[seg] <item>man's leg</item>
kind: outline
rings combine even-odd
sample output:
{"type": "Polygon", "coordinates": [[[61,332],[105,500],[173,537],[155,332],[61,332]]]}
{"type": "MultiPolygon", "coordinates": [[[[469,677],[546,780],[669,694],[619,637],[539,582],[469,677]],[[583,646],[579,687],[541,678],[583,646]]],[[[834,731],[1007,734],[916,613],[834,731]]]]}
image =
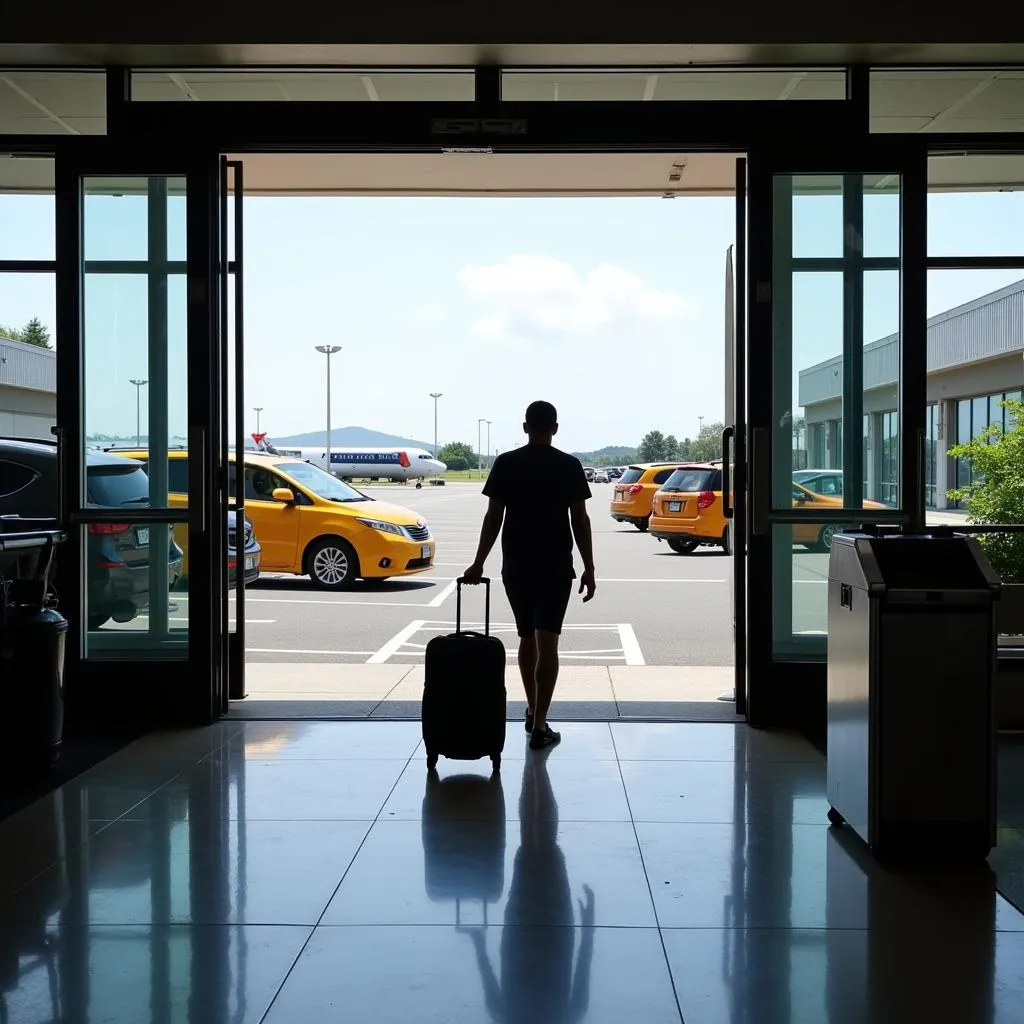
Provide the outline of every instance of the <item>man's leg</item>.
{"type": "Polygon", "coordinates": [[[531,745],[534,749],[542,749],[560,741],[561,736],[548,727],[547,719],[559,671],[558,648],[559,638],[571,591],[572,580],[548,582],[539,592],[535,618],[535,639],[537,654],[536,680],[537,698],[531,745]]]}
{"type": "Polygon", "coordinates": [[[547,727],[547,715],[551,704],[559,670],[558,651],[559,633],[537,628],[535,635],[536,666],[535,670],[536,690],[536,703],[534,707],[534,731],[544,731],[547,727]]]}
{"type": "Polygon", "coordinates": [[[519,642],[517,659],[525,693],[527,707],[526,716],[527,731],[533,731],[533,714],[536,707],[536,673],[537,653],[534,635],[534,620],[536,616],[535,595],[530,588],[518,582],[505,579],[504,584],[506,593],[516,624],[519,642]]]}
{"type": "Polygon", "coordinates": [[[526,697],[527,709],[527,720],[528,728],[532,728],[537,702],[537,694],[536,677],[538,657],[534,633],[519,637],[518,658],[518,665],[526,697]]]}

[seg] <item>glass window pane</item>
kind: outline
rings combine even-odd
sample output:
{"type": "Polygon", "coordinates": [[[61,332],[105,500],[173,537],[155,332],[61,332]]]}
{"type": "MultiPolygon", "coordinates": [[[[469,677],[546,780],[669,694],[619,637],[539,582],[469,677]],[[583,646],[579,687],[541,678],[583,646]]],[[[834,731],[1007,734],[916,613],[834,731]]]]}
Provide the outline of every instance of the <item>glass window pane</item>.
{"type": "Polygon", "coordinates": [[[170,69],[161,71],[133,71],[131,75],[132,100],[145,102],[190,101],[245,102],[363,102],[374,100],[398,102],[421,101],[469,101],[474,98],[475,80],[472,70],[442,71],[392,71],[368,69],[359,73],[294,69],[232,71],[184,69],[170,69]]]}
{"type": "Polygon", "coordinates": [[[837,258],[843,256],[843,220],[842,177],[835,175],[801,175],[793,178],[792,207],[792,254],[794,258],[837,258]]]}
{"type": "Polygon", "coordinates": [[[957,154],[930,157],[928,164],[929,189],[928,204],[928,256],[1009,256],[1024,255],[1024,156],[957,154]]]}
{"type": "Polygon", "coordinates": [[[166,455],[150,450],[185,445],[187,436],[187,302],[185,274],[171,273],[167,261],[173,237],[184,248],[182,179],[134,177],[118,180],[91,178],[83,182],[86,261],[83,302],[84,423],[87,445],[145,448],[149,460],[150,500],[154,507],[168,507],[166,455]]]}
{"type": "Polygon", "coordinates": [[[0,404],[0,435],[50,438],[56,419],[55,278],[54,274],[0,273],[0,366],[0,390],[4,391],[0,404]]]}
{"type": "Polygon", "coordinates": [[[531,101],[607,101],[640,100],[687,101],[844,100],[846,93],[846,78],[843,70],[809,70],[803,69],[769,70],[743,69],[676,71],[667,72],[653,66],[649,69],[591,72],[572,69],[503,71],[501,78],[501,95],[504,100],[531,101]]]}
{"type": "Polygon", "coordinates": [[[953,133],[1018,131],[1024,120],[1024,73],[1019,69],[999,69],[987,67],[971,69],[880,69],[871,71],[869,90],[871,132],[932,132],[953,133]]]}
{"type": "Polygon", "coordinates": [[[985,431],[989,424],[989,404],[987,396],[981,396],[972,400],[972,424],[971,428],[973,437],[977,437],[985,431]]]}
{"type": "Polygon", "coordinates": [[[106,132],[106,80],[104,71],[45,71],[12,68],[3,70],[5,81],[0,101],[0,134],[52,135],[66,137],[70,134],[101,135],[106,132]]]}
{"type": "Polygon", "coordinates": [[[178,660],[188,657],[189,608],[186,579],[182,578],[182,550],[176,542],[177,528],[164,522],[136,525],[103,522],[83,527],[84,576],[85,580],[86,656],[92,659],[121,658],[128,656],[178,660]],[[164,572],[151,571],[158,558],[165,562],[164,572]],[[155,614],[157,600],[165,606],[165,615],[155,614]],[[159,598],[152,592],[155,585],[161,586],[163,597],[159,598]]]}
{"type": "Polygon", "coordinates": [[[774,562],[775,591],[772,603],[774,650],[775,656],[800,655],[825,655],[827,633],[827,590],[829,554],[825,547],[838,525],[808,522],[795,525],[774,524],[772,538],[774,562]]]}
{"type": "Polygon", "coordinates": [[[0,185],[4,189],[0,194],[0,260],[55,260],[54,177],[54,160],[48,157],[11,156],[0,154],[0,185]]]}

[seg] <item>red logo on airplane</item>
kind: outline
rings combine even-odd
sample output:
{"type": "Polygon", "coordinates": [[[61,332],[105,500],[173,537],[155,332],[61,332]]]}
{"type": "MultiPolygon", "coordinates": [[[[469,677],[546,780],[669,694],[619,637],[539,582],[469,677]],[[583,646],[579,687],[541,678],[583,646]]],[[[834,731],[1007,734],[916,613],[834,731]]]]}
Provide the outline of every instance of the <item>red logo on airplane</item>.
{"type": "Polygon", "coordinates": [[[404,468],[408,468],[410,465],[410,461],[407,452],[403,451],[399,453],[399,457],[400,465],[404,468]]]}
{"type": "Polygon", "coordinates": [[[251,436],[256,444],[258,445],[263,442],[263,441],[267,435],[266,432],[258,433],[253,432],[251,436]]]}

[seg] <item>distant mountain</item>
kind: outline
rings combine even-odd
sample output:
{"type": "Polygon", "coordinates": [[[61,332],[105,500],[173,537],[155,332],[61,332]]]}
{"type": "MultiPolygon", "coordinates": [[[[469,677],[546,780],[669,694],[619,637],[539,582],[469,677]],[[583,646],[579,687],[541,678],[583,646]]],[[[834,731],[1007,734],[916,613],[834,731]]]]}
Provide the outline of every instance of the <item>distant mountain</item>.
{"type": "MultiPolygon", "coordinates": [[[[357,426],[331,428],[331,447],[378,447],[385,448],[414,447],[432,451],[433,447],[432,443],[392,435],[357,426]]],[[[276,446],[303,447],[320,447],[326,445],[326,431],[318,431],[286,436],[268,435],[270,442],[276,446]]]]}
{"type": "Polygon", "coordinates": [[[629,446],[607,446],[598,450],[587,452],[572,452],[575,456],[585,463],[587,460],[602,459],[618,460],[619,459],[627,461],[636,458],[636,448],[629,446]]]}

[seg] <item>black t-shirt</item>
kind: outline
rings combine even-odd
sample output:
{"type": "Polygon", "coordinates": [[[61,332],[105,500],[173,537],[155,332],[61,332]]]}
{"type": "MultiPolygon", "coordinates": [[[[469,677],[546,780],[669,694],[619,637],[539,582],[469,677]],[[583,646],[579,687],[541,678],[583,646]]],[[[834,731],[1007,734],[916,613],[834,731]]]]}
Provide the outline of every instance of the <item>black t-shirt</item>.
{"type": "Polygon", "coordinates": [[[502,541],[503,563],[502,574],[505,578],[544,579],[572,579],[575,575],[573,564],[573,539],[569,517],[569,505],[591,498],[591,492],[579,459],[549,445],[529,444],[496,457],[483,490],[484,495],[503,501],[505,508],[502,541]]]}

